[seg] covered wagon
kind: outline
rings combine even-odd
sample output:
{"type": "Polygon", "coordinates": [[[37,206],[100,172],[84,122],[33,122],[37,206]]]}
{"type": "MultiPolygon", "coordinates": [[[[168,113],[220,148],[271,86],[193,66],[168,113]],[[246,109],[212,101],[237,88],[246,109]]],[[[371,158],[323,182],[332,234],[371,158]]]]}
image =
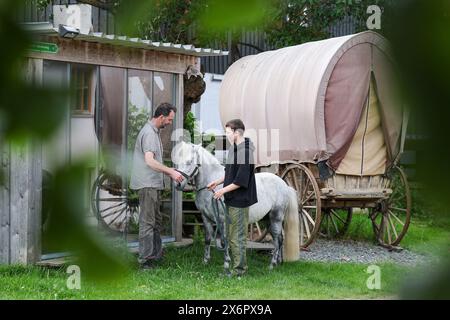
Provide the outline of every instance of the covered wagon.
{"type": "Polygon", "coordinates": [[[379,34],[369,31],[353,35],[328,39],[280,49],[242,58],[233,64],[225,74],[220,93],[220,114],[223,123],[234,118],[242,118],[250,136],[254,138],[257,149],[257,171],[269,171],[279,175],[298,192],[301,246],[306,248],[320,232],[329,236],[343,234],[351,220],[353,208],[367,208],[377,240],[382,245],[390,247],[398,245],[408,229],[411,211],[411,201],[406,176],[397,165],[403,148],[407,124],[406,109],[395,87],[394,75],[395,65],[389,52],[388,42],[379,34]]]}

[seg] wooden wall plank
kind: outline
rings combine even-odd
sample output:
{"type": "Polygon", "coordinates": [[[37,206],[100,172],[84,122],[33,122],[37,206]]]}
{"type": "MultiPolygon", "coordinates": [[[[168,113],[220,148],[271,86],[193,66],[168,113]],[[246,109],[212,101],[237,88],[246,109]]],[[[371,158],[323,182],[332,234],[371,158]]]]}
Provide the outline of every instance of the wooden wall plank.
{"type": "Polygon", "coordinates": [[[40,258],[41,252],[41,210],[42,188],[42,171],[41,148],[38,142],[29,142],[23,145],[11,147],[11,159],[10,168],[11,172],[10,185],[10,259],[9,264],[18,263],[25,264],[37,262],[40,258]]]}
{"type": "Polygon", "coordinates": [[[33,190],[30,194],[29,203],[28,221],[26,237],[27,239],[27,263],[34,263],[39,261],[42,253],[41,247],[42,227],[42,180],[42,145],[35,141],[30,148],[30,160],[29,182],[28,184],[30,189],[33,190]]]}
{"type": "MultiPolygon", "coordinates": [[[[173,233],[175,236],[175,240],[178,242],[182,240],[183,217],[182,210],[182,192],[175,190],[172,183],[173,207],[174,217],[172,227],[173,233]]],[[[176,106],[178,111],[176,114],[176,129],[183,129],[183,111],[182,113],[184,103],[183,99],[184,95],[184,90],[183,83],[184,79],[181,73],[177,78],[177,89],[176,106]]]]}
{"type": "Polygon", "coordinates": [[[11,230],[10,247],[10,263],[26,263],[27,259],[27,248],[26,237],[24,237],[24,232],[26,232],[28,225],[28,212],[29,196],[30,190],[28,184],[29,161],[27,161],[27,145],[11,146],[11,161],[10,168],[11,172],[10,185],[10,197],[11,201],[10,210],[11,215],[10,226],[11,230]]]}
{"type": "Polygon", "coordinates": [[[5,144],[4,141],[0,141],[0,169],[2,173],[2,177],[3,181],[0,185],[0,264],[9,264],[10,260],[10,206],[9,191],[10,187],[9,176],[10,166],[9,168],[10,158],[10,151],[9,144],[5,144]]]}
{"type": "MultiPolygon", "coordinates": [[[[9,197],[10,201],[9,210],[9,263],[13,264],[18,263],[23,264],[34,263],[40,260],[41,250],[41,213],[42,191],[42,150],[41,143],[34,141],[28,141],[22,144],[11,146],[10,150],[9,175],[9,197]]],[[[43,61],[38,59],[29,59],[27,64],[26,75],[26,79],[36,85],[40,85],[42,81],[43,61]]]]}

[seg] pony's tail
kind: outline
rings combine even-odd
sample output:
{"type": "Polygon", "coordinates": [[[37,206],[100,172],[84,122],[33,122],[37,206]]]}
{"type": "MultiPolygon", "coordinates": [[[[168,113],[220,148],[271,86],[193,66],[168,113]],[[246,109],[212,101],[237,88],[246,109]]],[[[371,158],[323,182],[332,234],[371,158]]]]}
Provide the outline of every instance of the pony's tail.
{"type": "Polygon", "coordinates": [[[286,262],[295,261],[299,260],[300,247],[299,246],[299,221],[297,195],[296,191],[292,188],[288,186],[289,203],[285,213],[284,224],[284,234],[285,232],[283,251],[283,260],[286,262]]]}

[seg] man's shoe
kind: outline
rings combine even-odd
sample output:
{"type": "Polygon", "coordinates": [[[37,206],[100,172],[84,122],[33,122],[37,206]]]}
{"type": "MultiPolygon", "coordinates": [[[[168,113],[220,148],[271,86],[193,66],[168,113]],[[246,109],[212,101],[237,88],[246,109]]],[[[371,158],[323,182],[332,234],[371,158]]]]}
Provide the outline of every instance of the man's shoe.
{"type": "Polygon", "coordinates": [[[148,261],[140,265],[140,269],[145,270],[150,270],[155,268],[156,267],[155,264],[150,261],[148,261]]]}

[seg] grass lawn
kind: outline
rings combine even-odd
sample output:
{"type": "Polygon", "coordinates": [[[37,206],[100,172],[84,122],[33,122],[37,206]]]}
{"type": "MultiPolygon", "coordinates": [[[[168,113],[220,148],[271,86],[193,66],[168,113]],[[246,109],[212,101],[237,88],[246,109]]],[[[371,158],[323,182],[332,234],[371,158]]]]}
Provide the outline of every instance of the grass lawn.
{"type": "MultiPolygon", "coordinates": [[[[222,254],[214,249],[211,264],[206,266],[202,264],[203,246],[199,240],[192,246],[185,248],[168,247],[165,261],[158,268],[148,271],[138,271],[134,256],[129,258],[133,263],[123,277],[102,285],[90,283],[82,279],[80,290],[69,290],[66,285],[68,275],[64,269],[50,269],[35,267],[9,266],[0,266],[0,299],[363,299],[394,298],[403,279],[414,271],[413,268],[391,264],[381,264],[381,290],[369,290],[366,285],[367,278],[371,275],[366,272],[368,265],[344,263],[322,263],[306,262],[286,263],[271,271],[268,270],[269,256],[256,252],[248,252],[249,274],[240,280],[234,278],[230,279],[221,277],[222,267],[222,254]]],[[[419,221],[414,221],[402,245],[412,251],[436,254],[450,237],[450,228],[433,226],[419,221]]],[[[348,234],[351,238],[372,241],[372,231],[366,217],[356,215],[348,234]]]]}

